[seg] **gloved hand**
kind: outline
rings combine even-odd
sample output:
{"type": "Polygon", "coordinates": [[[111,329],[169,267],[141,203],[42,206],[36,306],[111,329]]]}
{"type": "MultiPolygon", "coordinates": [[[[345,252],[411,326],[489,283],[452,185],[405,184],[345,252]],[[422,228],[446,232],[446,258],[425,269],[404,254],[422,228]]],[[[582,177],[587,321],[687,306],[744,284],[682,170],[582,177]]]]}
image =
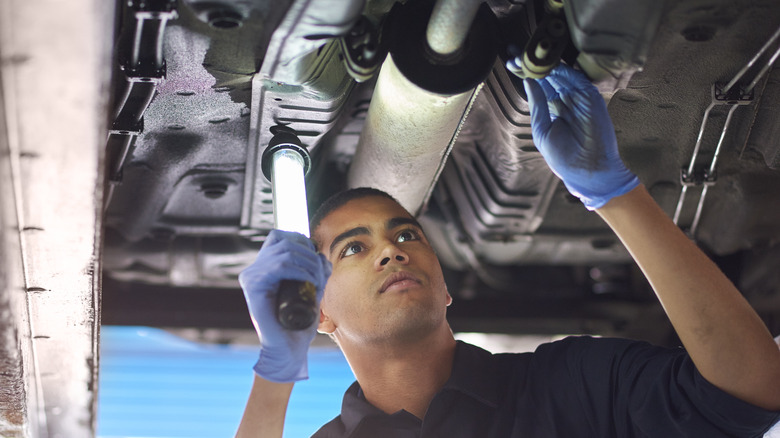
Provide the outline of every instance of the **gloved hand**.
{"type": "Polygon", "coordinates": [[[326,282],[331,272],[331,265],[324,255],[317,253],[311,241],[300,233],[272,230],[263,245],[255,261],[239,274],[239,282],[243,290],[252,319],[261,341],[261,350],[259,359],[254,367],[255,372],[266,380],[282,383],[308,379],[307,356],[308,348],[316,333],[317,322],[307,329],[295,331],[283,329],[276,317],[276,294],[280,280],[292,280],[309,281],[316,287],[318,307],[322,298],[326,282]]]}
{"type": "Polygon", "coordinates": [[[619,155],[614,129],[604,101],[594,86],[580,73],[562,63],[542,80],[525,79],[524,84],[531,112],[532,132],[534,142],[553,172],[561,179],[571,194],[579,198],[589,210],[599,209],[614,197],[627,193],[639,184],[638,178],[626,168],[619,155]]]}

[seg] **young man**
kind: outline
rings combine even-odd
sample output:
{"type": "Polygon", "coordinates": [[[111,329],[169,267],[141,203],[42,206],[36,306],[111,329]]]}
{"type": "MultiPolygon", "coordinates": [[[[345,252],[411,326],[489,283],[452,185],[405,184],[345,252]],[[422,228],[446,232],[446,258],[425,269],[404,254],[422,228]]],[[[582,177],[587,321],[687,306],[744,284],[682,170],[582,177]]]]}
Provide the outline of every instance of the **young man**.
{"type": "Polygon", "coordinates": [[[262,345],[255,381],[237,436],[280,437],[292,382],[306,378],[306,352],[316,329],[293,333],[280,328],[273,315],[275,287],[281,279],[306,280],[318,286],[321,300],[318,330],[331,335],[343,351],[358,381],[346,392],[341,415],[322,428],[316,437],[584,437],[760,436],[780,417],[780,353],[767,329],[730,281],[669,219],[619,158],[614,131],[601,96],[582,75],[563,65],[542,81],[525,81],[532,115],[534,141],[550,167],[588,208],[597,212],[622,240],[654,288],[686,349],[669,350],[627,340],[580,337],[543,345],[534,354],[496,355],[454,340],[445,316],[450,300],[436,256],[416,220],[388,195],[368,189],[347,192],[328,202],[312,221],[314,244],[298,234],[273,231],[256,260],[239,278],[262,345]]]}

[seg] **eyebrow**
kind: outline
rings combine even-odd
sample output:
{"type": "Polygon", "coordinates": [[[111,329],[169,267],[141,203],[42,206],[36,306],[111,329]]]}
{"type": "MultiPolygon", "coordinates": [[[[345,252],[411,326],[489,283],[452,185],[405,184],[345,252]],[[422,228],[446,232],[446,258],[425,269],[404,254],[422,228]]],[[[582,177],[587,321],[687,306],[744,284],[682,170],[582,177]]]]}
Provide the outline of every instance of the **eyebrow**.
{"type": "Polygon", "coordinates": [[[365,227],[356,227],[342,233],[335,237],[329,248],[329,253],[331,254],[337,245],[342,241],[351,237],[359,235],[369,235],[370,233],[369,229],[365,227]]]}
{"type": "Polygon", "coordinates": [[[412,225],[422,230],[422,228],[418,221],[413,218],[409,217],[395,217],[388,220],[385,227],[389,230],[397,227],[403,225],[412,225]]]}

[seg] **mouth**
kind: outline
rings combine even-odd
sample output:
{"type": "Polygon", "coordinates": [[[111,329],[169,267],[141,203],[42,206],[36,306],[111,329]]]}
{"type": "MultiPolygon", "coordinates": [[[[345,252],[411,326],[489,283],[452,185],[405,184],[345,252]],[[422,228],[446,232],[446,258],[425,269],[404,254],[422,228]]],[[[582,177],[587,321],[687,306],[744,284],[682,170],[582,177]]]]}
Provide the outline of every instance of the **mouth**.
{"type": "Polygon", "coordinates": [[[380,294],[390,290],[403,289],[421,284],[421,281],[414,275],[408,272],[401,271],[392,274],[384,281],[379,291],[380,294]]]}

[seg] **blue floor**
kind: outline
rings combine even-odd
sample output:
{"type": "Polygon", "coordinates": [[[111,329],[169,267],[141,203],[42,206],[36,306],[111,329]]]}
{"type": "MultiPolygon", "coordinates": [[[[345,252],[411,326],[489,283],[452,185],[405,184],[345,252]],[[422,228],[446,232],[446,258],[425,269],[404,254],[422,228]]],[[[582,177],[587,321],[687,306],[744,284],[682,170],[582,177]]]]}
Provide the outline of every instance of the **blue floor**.
{"type": "MultiPolygon", "coordinates": [[[[106,326],[102,328],[98,409],[98,438],[134,437],[171,438],[175,437],[202,438],[232,437],[240,420],[253,378],[252,367],[257,358],[258,347],[203,345],[183,340],[164,331],[150,328],[106,326]]],[[[292,438],[308,437],[323,424],[338,415],[344,390],[353,382],[354,378],[342,354],[335,348],[311,348],[309,356],[309,380],[295,385],[288,410],[284,436],[292,438]]]]}

